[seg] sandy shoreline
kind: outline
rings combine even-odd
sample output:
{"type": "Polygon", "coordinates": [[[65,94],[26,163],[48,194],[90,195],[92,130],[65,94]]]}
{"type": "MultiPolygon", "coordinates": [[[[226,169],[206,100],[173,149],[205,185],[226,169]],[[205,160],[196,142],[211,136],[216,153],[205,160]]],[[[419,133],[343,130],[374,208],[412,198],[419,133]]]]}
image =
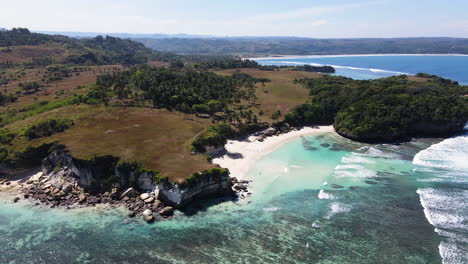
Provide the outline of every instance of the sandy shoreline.
{"type": "Polygon", "coordinates": [[[276,55],[264,57],[258,57],[244,58],[247,59],[251,60],[268,59],[285,59],[306,58],[316,58],[337,57],[361,57],[382,56],[468,56],[468,54],[345,54],[341,55],[276,55]]]}
{"type": "Polygon", "coordinates": [[[262,142],[258,141],[256,136],[250,136],[247,140],[243,141],[229,140],[225,146],[226,150],[232,155],[225,154],[224,156],[213,159],[213,163],[225,168],[229,169],[232,177],[236,177],[238,179],[245,179],[247,174],[255,163],[257,161],[267,154],[273,151],[283,145],[301,136],[316,134],[326,133],[334,131],[333,126],[321,126],[316,128],[308,127],[298,130],[297,130],[275,136],[268,137],[262,142]],[[236,157],[241,155],[241,158],[236,157]]]}

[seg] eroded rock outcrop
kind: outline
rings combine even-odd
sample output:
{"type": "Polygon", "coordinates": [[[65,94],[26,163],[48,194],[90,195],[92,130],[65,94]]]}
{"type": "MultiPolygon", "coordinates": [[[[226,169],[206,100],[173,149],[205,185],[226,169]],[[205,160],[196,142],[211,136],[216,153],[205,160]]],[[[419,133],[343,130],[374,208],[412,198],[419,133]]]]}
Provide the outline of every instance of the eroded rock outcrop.
{"type": "Polygon", "coordinates": [[[159,196],[166,202],[177,208],[183,207],[195,199],[200,198],[220,196],[230,194],[232,193],[232,184],[229,175],[229,171],[224,169],[215,169],[195,174],[184,183],[180,184],[173,184],[167,181],[158,184],[159,196]]]}
{"type": "Polygon", "coordinates": [[[112,156],[100,156],[87,160],[74,159],[69,152],[65,150],[57,150],[43,160],[43,174],[50,184],[57,186],[57,189],[69,188],[68,185],[77,186],[84,189],[84,191],[92,193],[102,193],[114,189],[119,190],[120,195],[116,195],[121,199],[128,199],[136,196],[136,192],[143,192],[142,196],[147,196],[146,199],[142,199],[145,204],[153,203],[158,199],[162,200],[165,204],[178,208],[185,206],[195,199],[228,194],[232,192],[232,184],[229,175],[229,171],[216,168],[198,173],[192,174],[184,183],[173,183],[166,179],[158,180],[154,171],[143,169],[139,166],[129,163],[122,162],[119,158],[112,156]],[[152,193],[155,195],[150,196],[144,193],[152,193]]]}

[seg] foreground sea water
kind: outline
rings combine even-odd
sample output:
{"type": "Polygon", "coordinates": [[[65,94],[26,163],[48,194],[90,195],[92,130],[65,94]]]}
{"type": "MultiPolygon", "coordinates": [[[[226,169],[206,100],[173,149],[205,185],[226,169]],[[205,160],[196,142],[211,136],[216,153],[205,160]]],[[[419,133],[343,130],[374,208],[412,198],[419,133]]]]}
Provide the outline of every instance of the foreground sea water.
{"type": "Polygon", "coordinates": [[[100,208],[69,210],[35,207],[24,201],[17,204],[12,203],[10,197],[3,197],[0,201],[0,263],[275,263],[442,263],[467,263],[467,255],[468,183],[466,164],[468,152],[466,135],[442,141],[438,139],[420,139],[398,145],[369,145],[350,141],[332,133],[303,137],[284,145],[259,161],[249,174],[253,196],[237,201],[220,200],[200,202],[195,211],[185,212],[186,216],[179,215],[176,219],[148,225],[139,220],[128,221],[124,210],[100,208]]]}

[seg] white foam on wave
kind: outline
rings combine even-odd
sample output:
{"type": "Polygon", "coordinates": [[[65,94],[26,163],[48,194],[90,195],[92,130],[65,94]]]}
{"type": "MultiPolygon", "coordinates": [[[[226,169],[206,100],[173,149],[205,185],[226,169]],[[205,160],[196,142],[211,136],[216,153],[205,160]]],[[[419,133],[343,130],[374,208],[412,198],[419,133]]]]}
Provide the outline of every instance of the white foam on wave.
{"type": "Polygon", "coordinates": [[[360,156],[356,153],[353,153],[353,155],[349,155],[342,158],[341,162],[344,163],[348,164],[351,163],[372,164],[375,164],[375,162],[365,157],[360,156]]]}
{"type": "Polygon", "coordinates": [[[315,63],[296,61],[263,61],[268,64],[275,63],[277,63],[293,65],[304,65],[319,66],[317,67],[328,65],[333,67],[337,69],[345,69],[363,71],[368,71],[374,73],[384,73],[394,75],[411,75],[411,73],[407,73],[398,71],[386,70],[385,69],[367,68],[348,66],[337,65],[329,64],[325,64],[315,63]]]}
{"type": "Polygon", "coordinates": [[[402,72],[396,71],[387,70],[381,69],[369,68],[353,67],[349,66],[333,65],[329,65],[335,68],[342,69],[347,69],[363,71],[369,71],[375,73],[385,73],[395,75],[412,75],[409,73],[402,72]]]}
{"type": "Polygon", "coordinates": [[[324,64],[312,63],[301,62],[285,61],[280,61],[278,62],[283,64],[300,65],[307,65],[316,66],[321,67],[319,66],[324,66],[324,64]]]}
{"type": "Polygon", "coordinates": [[[468,198],[468,191],[455,192],[456,195],[447,191],[431,188],[421,188],[416,191],[420,196],[421,205],[423,206],[425,215],[429,222],[436,228],[453,229],[466,229],[468,232],[468,223],[466,223],[462,215],[458,214],[458,212],[462,212],[466,207],[465,202],[468,198]]]}
{"type": "Polygon", "coordinates": [[[456,244],[443,241],[439,244],[439,252],[442,258],[444,263],[456,264],[459,263],[467,263],[468,256],[467,258],[465,249],[461,248],[456,244]]]}
{"type": "Polygon", "coordinates": [[[334,196],[326,192],[322,189],[321,189],[318,195],[318,198],[321,199],[333,199],[334,197],[334,196]]]}
{"type": "Polygon", "coordinates": [[[447,139],[437,144],[432,145],[431,147],[416,154],[412,162],[417,165],[435,168],[439,168],[463,171],[468,172],[468,135],[464,135],[447,139]]]}
{"type": "Polygon", "coordinates": [[[305,168],[303,166],[297,165],[290,165],[291,168],[305,168]]]}
{"type": "Polygon", "coordinates": [[[335,167],[335,174],[337,178],[351,177],[358,178],[368,178],[377,176],[375,172],[371,170],[367,169],[363,166],[358,164],[348,164],[344,165],[339,165],[335,167]]]}
{"type": "Polygon", "coordinates": [[[371,146],[371,147],[366,146],[358,149],[358,151],[363,151],[363,153],[358,153],[354,152],[353,154],[360,156],[377,158],[394,159],[401,157],[396,153],[391,152],[387,151],[383,151],[379,149],[378,148],[378,147],[371,146]]]}
{"type": "Polygon", "coordinates": [[[458,184],[462,187],[468,183],[468,133],[462,135],[447,139],[424,150],[416,154],[413,160],[413,164],[417,165],[416,171],[424,172],[432,177],[419,180],[426,182],[432,182],[436,187],[419,188],[417,191],[420,197],[421,205],[423,206],[425,215],[430,224],[434,226],[437,233],[444,238],[439,247],[439,251],[444,263],[468,263],[467,247],[468,241],[467,233],[468,235],[468,190],[465,188],[446,187],[458,184]],[[438,182],[447,183],[450,185],[437,185],[438,182]]]}
{"type": "Polygon", "coordinates": [[[271,207],[267,208],[262,209],[267,212],[274,212],[279,210],[279,208],[277,207],[271,207]]]}
{"type": "Polygon", "coordinates": [[[351,206],[336,202],[332,202],[329,207],[330,211],[329,212],[325,217],[326,219],[330,219],[332,217],[337,214],[350,212],[351,210],[351,206]]]}

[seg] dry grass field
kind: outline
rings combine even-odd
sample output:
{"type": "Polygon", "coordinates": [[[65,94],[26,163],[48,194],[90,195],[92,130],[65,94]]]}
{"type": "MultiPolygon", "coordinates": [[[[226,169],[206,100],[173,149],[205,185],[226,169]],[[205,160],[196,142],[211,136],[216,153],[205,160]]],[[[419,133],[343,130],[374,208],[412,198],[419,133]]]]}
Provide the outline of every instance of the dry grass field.
{"type": "Polygon", "coordinates": [[[109,107],[94,105],[76,105],[57,109],[16,122],[7,126],[12,132],[20,133],[24,129],[30,125],[49,118],[70,118],[74,120],[75,125],[63,132],[45,138],[41,138],[29,141],[25,136],[19,137],[13,142],[15,149],[19,151],[30,145],[36,146],[48,142],[58,141],[68,147],[74,157],[85,159],[101,154],[112,154],[127,160],[141,161],[146,167],[157,170],[170,177],[171,180],[180,181],[195,172],[212,167],[203,155],[191,155],[189,146],[193,139],[207,128],[211,122],[205,119],[200,119],[193,116],[176,112],[146,108],[116,107],[109,107]]]}
{"type": "MultiPolygon", "coordinates": [[[[256,94],[258,98],[257,102],[260,105],[255,109],[258,114],[261,110],[264,114],[258,117],[263,121],[271,122],[272,120],[271,115],[279,109],[282,115],[283,115],[289,112],[293,107],[303,103],[309,98],[309,91],[301,85],[292,83],[295,79],[306,78],[316,78],[320,77],[320,73],[284,70],[280,71],[263,71],[251,68],[239,69],[239,71],[250,75],[255,78],[266,78],[271,80],[271,82],[257,83],[257,89],[256,94]]],[[[220,71],[217,73],[224,75],[228,75],[237,71],[237,69],[232,70],[226,70],[220,71]]]]}
{"type": "Polygon", "coordinates": [[[7,69],[1,70],[8,76],[15,75],[17,78],[11,81],[7,86],[1,88],[3,93],[11,93],[15,94],[20,93],[17,102],[0,107],[0,112],[8,109],[22,107],[26,106],[37,101],[42,101],[46,100],[50,101],[68,97],[76,93],[79,94],[81,93],[80,89],[76,89],[78,86],[87,85],[95,83],[97,75],[118,70],[124,69],[124,67],[119,65],[104,65],[102,66],[93,66],[87,67],[87,70],[76,73],[72,73],[70,77],[67,77],[62,80],[50,82],[51,83],[44,84],[41,79],[43,78],[45,72],[45,68],[31,69],[7,69]],[[19,85],[22,82],[37,82],[45,85],[37,92],[28,94],[24,94],[19,85]]]}

